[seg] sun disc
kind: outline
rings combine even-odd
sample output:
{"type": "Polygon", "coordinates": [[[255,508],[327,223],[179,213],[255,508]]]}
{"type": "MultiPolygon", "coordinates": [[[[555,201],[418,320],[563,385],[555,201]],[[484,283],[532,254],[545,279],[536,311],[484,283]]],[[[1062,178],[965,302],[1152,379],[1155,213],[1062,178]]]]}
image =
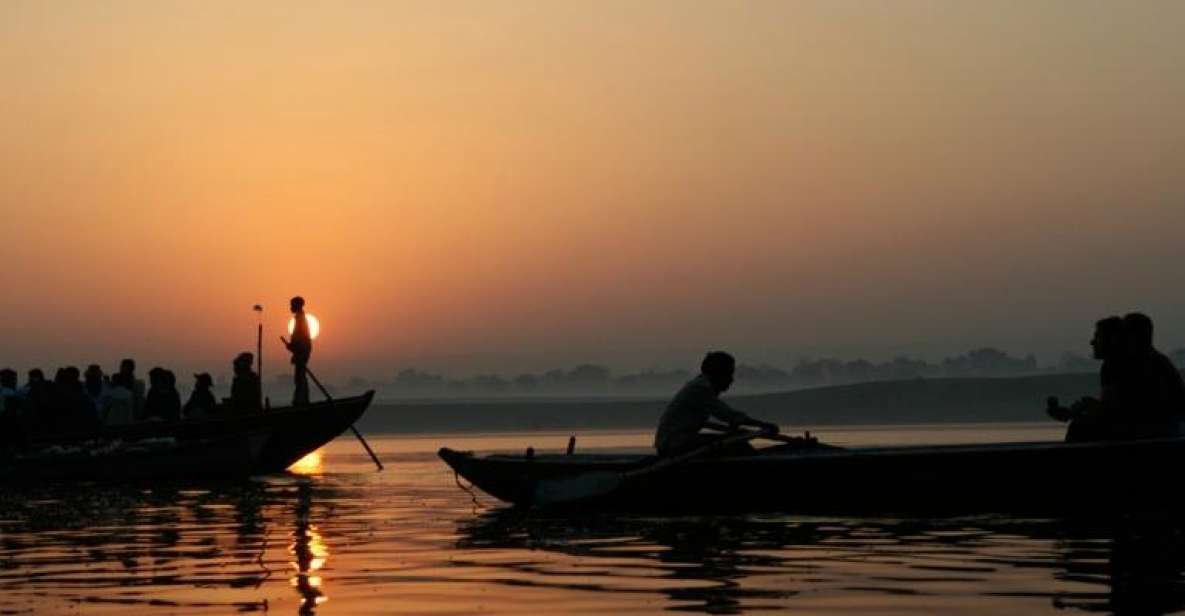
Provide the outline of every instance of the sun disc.
{"type": "MultiPolygon", "coordinates": [[[[313,340],[318,337],[320,330],[319,320],[314,315],[306,313],[306,319],[308,323],[310,336],[313,340]]],[[[295,319],[293,316],[288,323],[288,332],[291,337],[295,329],[295,319]]]]}

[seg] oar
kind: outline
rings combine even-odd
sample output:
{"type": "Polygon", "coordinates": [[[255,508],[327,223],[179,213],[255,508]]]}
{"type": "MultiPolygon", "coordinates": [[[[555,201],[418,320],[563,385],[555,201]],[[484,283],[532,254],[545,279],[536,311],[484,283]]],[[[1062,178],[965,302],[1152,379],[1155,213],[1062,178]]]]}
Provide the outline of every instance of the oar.
{"type": "MultiPolygon", "coordinates": [[[[382,464],[361,433],[356,428],[352,423],[350,429],[363,446],[380,471],[384,469],[382,464]]],[[[314,382],[336,411],[336,405],[332,397],[313,372],[306,367],[306,371],[308,375],[314,382]]]]}
{"type": "MultiPolygon", "coordinates": [[[[360,442],[380,471],[384,469],[382,464],[365,439],[352,423],[349,428],[360,442]]],[[[306,372],[329,402],[336,412],[336,404],[331,395],[311,370],[305,367],[306,372]]],[[[281,336],[281,340],[287,345],[287,340],[281,336]]]]}
{"type": "Polygon", "coordinates": [[[751,440],[763,436],[763,432],[749,431],[739,431],[730,433],[708,444],[679,455],[664,457],[644,467],[624,472],[594,471],[566,478],[540,480],[536,485],[533,502],[537,505],[549,505],[574,502],[607,495],[617,490],[626,482],[662,471],[697,459],[730,445],[751,440]]]}
{"type": "MultiPolygon", "coordinates": [[[[758,438],[789,444],[802,446],[807,445],[823,449],[842,449],[839,447],[818,442],[817,439],[806,437],[796,437],[785,435],[780,433],[764,432],[758,438]]],[[[704,429],[710,430],[727,434],[735,432],[735,430],[727,425],[711,422],[704,424],[704,429]]]]}

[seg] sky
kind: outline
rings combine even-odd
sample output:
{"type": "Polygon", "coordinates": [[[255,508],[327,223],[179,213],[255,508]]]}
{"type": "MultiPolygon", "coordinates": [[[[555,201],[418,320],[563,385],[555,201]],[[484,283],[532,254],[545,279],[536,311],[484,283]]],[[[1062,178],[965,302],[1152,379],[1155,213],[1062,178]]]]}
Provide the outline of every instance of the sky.
{"type": "Polygon", "coordinates": [[[757,1],[423,2],[5,1],[0,6],[0,362],[20,368],[137,359],[213,372],[256,343],[255,303],[264,305],[267,362],[280,367],[287,298],[300,293],[323,324],[311,365],[321,373],[387,376],[408,365],[463,374],[538,370],[590,361],[624,369],[695,366],[707,348],[731,349],[743,362],[789,365],[801,357],[939,357],[989,345],[1054,360],[1064,350],[1086,351],[1094,319],[1137,309],[1155,317],[1160,347],[1185,346],[1185,37],[1185,3],[1174,1],[757,1]]]}

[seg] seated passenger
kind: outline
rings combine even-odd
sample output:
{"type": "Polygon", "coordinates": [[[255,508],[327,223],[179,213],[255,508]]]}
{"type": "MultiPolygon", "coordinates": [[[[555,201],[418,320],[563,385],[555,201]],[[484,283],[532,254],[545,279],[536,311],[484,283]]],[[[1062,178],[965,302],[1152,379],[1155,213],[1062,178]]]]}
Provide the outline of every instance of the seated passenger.
{"type": "Polygon", "coordinates": [[[20,424],[19,411],[20,401],[17,394],[17,375],[15,371],[5,368],[0,371],[0,448],[14,445],[20,441],[20,436],[23,431],[20,424]]]}
{"type": "Polygon", "coordinates": [[[121,361],[119,370],[116,374],[121,375],[124,385],[132,395],[132,404],[135,417],[140,417],[143,413],[143,408],[146,396],[145,387],[145,383],[136,377],[135,373],[136,365],[134,359],[126,358],[121,361]]]}
{"type": "Polygon", "coordinates": [[[142,419],[154,421],[176,421],[180,419],[181,406],[180,397],[175,387],[175,377],[172,372],[156,366],[149,373],[149,379],[150,387],[147,393],[144,406],[144,411],[142,419]]]}
{"type": "Polygon", "coordinates": [[[105,409],[107,394],[109,388],[101,369],[97,364],[90,364],[84,373],[84,390],[94,409],[97,417],[101,418],[105,416],[105,409]]]}
{"type": "Polygon", "coordinates": [[[1180,373],[1169,358],[1158,351],[1153,344],[1153,322],[1148,316],[1141,313],[1132,313],[1125,316],[1123,320],[1127,343],[1127,368],[1123,374],[1126,381],[1123,385],[1127,407],[1124,412],[1122,426],[1125,438],[1153,438],[1178,436],[1185,413],[1185,386],[1180,373]]]}
{"type": "Polygon", "coordinates": [[[234,376],[233,378],[229,403],[230,408],[233,412],[240,413],[254,412],[260,410],[261,398],[261,383],[258,375],[253,371],[254,355],[247,352],[238,354],[233,363],[234,376]]]}
{"type": "Polygon", "coordinates": [[[132,387],[126,374],[118,373],[112,376],[107,394],[107,400],[104,411],[101,417],[104,424],[108,426],[120,426],[132,424],[136,420],[134,396],[132,387]]]}
{"type": "Polygon", "coordinates": [[[9,399],[14,400],[18,397],[17,384],[17,373],[11,369],[5,368],[0,371],[0,415],[9,414],[10,408],[9,399]]]}
{"type": "Polygon", "coordinates": [[[34,368],[28,371],[26,383],[18,393],[22,401],[23,409],[21,419],[22,427],[25,432],[34,432],[46,429],[48,422],[46,418],[50,413],[52,386],[45,378],[42,370],[34,368]]]}
{"type": "Polygon", "coordinates": [[[81,374],[77,367],[69,366],[58,370],[54,382],[51,399],[51,426],[54,431],[69,434],[78,434],[93,431],[99,424],[99,419],[80,381],[81,374]]]}
{"type": "MultiPolygon", "coordinates": [[[[733,381],[735,370],[735,359],[730,355],[719,350],[707,354],[701,365],[701,374],[690,381],[676,394],[661,417],[654,441],[654,445],[660,455],[667,456],[685,452],[703,446],[720,439],[720,435],[704,434],[699,431],[705,427],[710,417],[714,417],[734,427],[742,425],[753,426],[765,431],[778,433],[777,424],[757,420],[731,407],[719,399],[719,395],[728,389],[733,381]]],[[[753,450],[746,442],[729,451],[738,453],[753,450]]]]}
{"type": "Polygon", "coordinates": [[[1061,406],[1057,398],[1049,398],[1046,412],[1057,421],[1069,421],[1065,442],[1077,442],[1113,439],[1124,408],[1122,372],[1125,368],[1124,361],[1127,343],[1122,318],[1111,316],[1096,322],[1094,335],[1090,342],[1094,358],[1102,361],[1100,369],[1100,398],[1086,397],[1078,400],[1068,408],[1061,406]]]}
{"type": "Polygon", "coordinates": [[[215,398],[212,392],[213,382],[211,376],[207,373],[196,374],[194,389],[184,407],[184,415],[186,419],[204,419],[214,415],[216,404],[215,398]]]}

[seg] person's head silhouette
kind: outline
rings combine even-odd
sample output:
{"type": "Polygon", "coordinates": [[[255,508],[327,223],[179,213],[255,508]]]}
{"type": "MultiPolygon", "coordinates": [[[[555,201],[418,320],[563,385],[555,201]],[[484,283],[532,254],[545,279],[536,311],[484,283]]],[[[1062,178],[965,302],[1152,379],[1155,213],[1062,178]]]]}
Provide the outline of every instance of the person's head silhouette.
{"type": "Polygon", "coordinates": [[[292,313],[296,313],[302,311],[305,304],[305,300],[300,296],[296,296],[290,299],[290,309],[292,313]]]}
{"type": "Polygon", "coordinates": [[[1094,359],[1104,360],[1116,357],[1121,353],[1125,342],[1124,322],[1120,317],[1113,316],[1102,319],[1096,323],[1094,336],[1091,341],[1094,359]]]}
{"type": "Polygon", "coordinates": [[[1130,347],[1135,352],[1145,352],[1153,348],[1153,333],[1154,327],[1152,319],[1144,313],[1134,312],[1124,316],[1123,325],[1130,347]]]}
{"type": "Polygon", "coordinates": [[[735,367],[735,359],[728,353],[721,351],[714,351],[707,353],[701,364],[701,372],[708,380],[716,391],[721,393],[729,389],[734,379],[735,367]]]}

